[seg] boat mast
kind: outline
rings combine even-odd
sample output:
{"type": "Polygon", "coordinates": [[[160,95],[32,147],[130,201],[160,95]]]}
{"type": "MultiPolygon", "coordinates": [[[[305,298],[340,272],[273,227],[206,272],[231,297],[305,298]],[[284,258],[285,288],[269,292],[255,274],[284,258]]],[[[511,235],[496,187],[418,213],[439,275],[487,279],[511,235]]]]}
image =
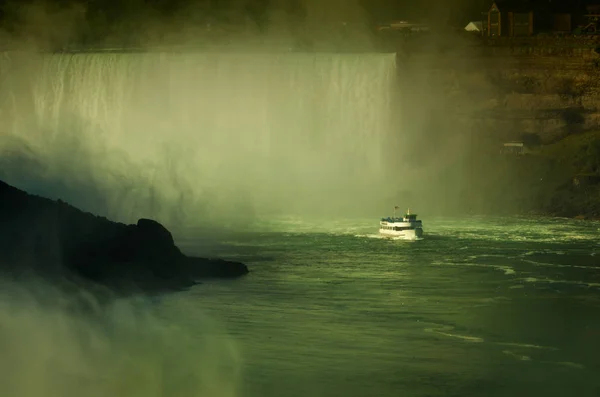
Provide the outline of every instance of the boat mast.
{"type": "Polygon", "coordinates": [[[396,218],[396,210],[400,207],[398,206],[394,206],[393,214],[393,218],[396,218]]]}

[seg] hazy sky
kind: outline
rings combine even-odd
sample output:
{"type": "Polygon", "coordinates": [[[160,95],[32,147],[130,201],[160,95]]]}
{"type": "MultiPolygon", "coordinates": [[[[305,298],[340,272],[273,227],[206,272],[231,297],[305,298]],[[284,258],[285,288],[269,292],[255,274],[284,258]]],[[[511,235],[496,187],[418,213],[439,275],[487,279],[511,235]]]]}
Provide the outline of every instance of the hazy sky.
{"type": "MultiPolygon", "coordinates": [[[[112,14],[124,11],[151,7],[160,11],[165,16],[175,12],[179,9],[194,7],[209,9],[235,7],[242,3],[247,12],[256,15],[267,9],[282,7],[288,10],[299,10],[303,8],[313,8],[316,3],[322,9],[328,9],[341,15],[353,7],[348,5],[354,1],[347,1],[331,0],[327,1],[303,0],[145,0],[128,0],[124,1],[108,0],[47,0],[35,2],[63,6],[71,4],[80,4],[91,10],[102,10],[110,18],[112,14]]],[[[400,18],[421,18],[425,19],[436,18],[446,18],[453,22],[458,23],[470,19],[489,8],[491,0],[423,0],[419,1],[399,0],[359,0],[360,4],[370,18],[374,20],[384,20],[400,18]]],[[[0,0],[3,9],[9,9],[33,1],[19,0],[0,0]]],[[[10,14],[10,10],[4,14],[10,14]]]]}

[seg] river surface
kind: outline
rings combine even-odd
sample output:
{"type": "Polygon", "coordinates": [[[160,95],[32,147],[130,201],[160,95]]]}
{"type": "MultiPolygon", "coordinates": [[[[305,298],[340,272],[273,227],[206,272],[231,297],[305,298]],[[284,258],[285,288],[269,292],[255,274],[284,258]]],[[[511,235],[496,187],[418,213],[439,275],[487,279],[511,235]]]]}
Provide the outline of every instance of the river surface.
{"type": "Polygon", "coordinates": [[[208,338],[227,338],[236,368],[225,367],[223,381],[237,382],[235,395],[251,397],[340,396],[422,397],[427,396],[546,396],[600,396],[600,223],[560,219],[484,218],[450,219],[424,219],[425,240],[413,242],[384,240],[376,235],[378,220],[309,221],[291,218],[258,225],[254,230],[178,241],[185,253],[220,257],[247,262],[252,273],[236,281],[211,281],[163,299],[159,307],[166,317],[184,311],[189,325],[197,324],[200,333],[207,318],[221,327],[208,338]]]}

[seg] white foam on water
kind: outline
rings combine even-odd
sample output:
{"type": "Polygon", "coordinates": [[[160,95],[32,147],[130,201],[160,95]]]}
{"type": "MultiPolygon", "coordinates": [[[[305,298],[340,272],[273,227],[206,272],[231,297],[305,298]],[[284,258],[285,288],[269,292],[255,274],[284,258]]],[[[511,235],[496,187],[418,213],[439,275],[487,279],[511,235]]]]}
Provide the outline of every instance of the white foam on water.
{"type": "Polygon", "coordinates": [[[586,367],[584,365],[572,362],[558,362],[544,361],[540,361],[541,363],[557,365],[568,367],[576,369],[585,369],[586,367]]]}
{"type": "Polygon", "coordinates": [[[385,239],[386,237],[379,234],[356,234],[355,237],[361,238],[380,239],[385,239]]]}
{"type": "Polygon", "coordinates": [[[498,265],[481,264],[473,263],[467,263],[455,262],[445,261],[443,262],[432,262],[432,264],[444,266],[472,267],[488,268],[491,269],[503,271],[505,275],[512,275],[517,274],[512,266],[498,265]]]}
{"type": "Polygon", "coordinates": [[[451,331],[456,328],[452,326],[440,326],[438,327],[425,328],[424,331],[430,333],[434,333],[445,336],[453,338],[460,339],[466,342],[480,343],[484,342],[484,339],[479,337],[474,336],[464,335],[450,333],[447,331],[451,331]]]}
{"type": "Polygon", "coordinates": [[[531,361],[531,357],[525,355],[521,355],[507,350],[503,350],[502,353],[508,355],[521,361],[531,361]]]}
{"type": "Polygon", "coordinates": [[[513,275],[517,273],[515,271],[512,267],[508,266],[496,266],[497,269],[504,271],[505,275],[513,275]]]}
{"type": "Polygon", "coordinates": [[[528,277],[519,280],[527,283],[531,283],[536,284],[534,283],[555,284],[564,284],[592,288],[600,288],[600,283],[592,282],[579,281],[569,280],[557,280],[546,278],[542,279],[533,277],[528,277]]]}
{"type": "Polygon", "coordinates": [[[557,348],[551,347],[532,344],[518,343],[497,342],[498,346],[499,345],[516,347],[523,348],[533,349],[552,350],[558,350],[557,348]]]}
{"type": "Polygon", "coordinates": [[[537,261],[521,259],[523,262],[532,264],[536,266],[548,267],[565,268],[573,268],[590,270],[595,268],[590,266],[570,265],[558,264],[541,262],[537,261]]]}

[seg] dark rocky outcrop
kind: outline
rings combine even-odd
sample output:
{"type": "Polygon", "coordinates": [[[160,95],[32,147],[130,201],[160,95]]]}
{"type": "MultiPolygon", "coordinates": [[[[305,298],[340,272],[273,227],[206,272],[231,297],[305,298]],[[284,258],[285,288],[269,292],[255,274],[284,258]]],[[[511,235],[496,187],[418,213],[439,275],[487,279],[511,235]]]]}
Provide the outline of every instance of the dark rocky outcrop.
{"type": "Polygon", "coordinates": [[[171,233],[158,222],[148,219],[141,219],[134,225],[126,225],[84,212],[66,203],[31,195],[0,181],[0,269],[6,274],[17,278],[32,274],[46,278],[71,278],[100,284],[119,290],[135,288],[146,291],[178,289],[193,285],[198,279],[211,277],[232,278],[248,274],[248,269],[243,263],[188,257],[182,253],[174,243],[171,233]]]}

